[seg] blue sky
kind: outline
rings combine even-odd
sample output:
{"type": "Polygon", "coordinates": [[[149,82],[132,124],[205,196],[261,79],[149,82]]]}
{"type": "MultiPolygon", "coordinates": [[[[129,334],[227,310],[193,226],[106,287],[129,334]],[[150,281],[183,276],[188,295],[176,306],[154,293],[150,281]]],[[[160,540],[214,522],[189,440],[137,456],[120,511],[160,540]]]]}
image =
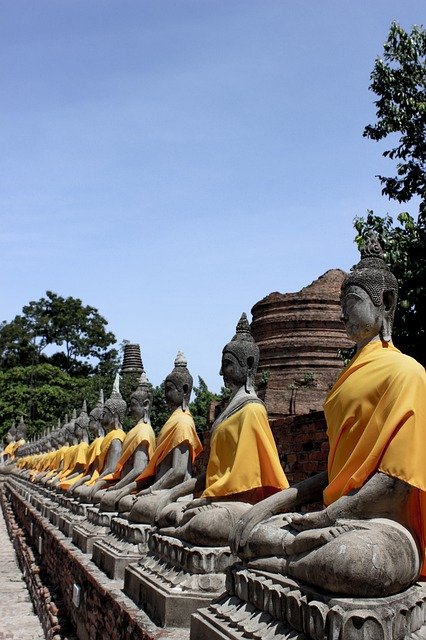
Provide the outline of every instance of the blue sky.
{"type": "Polygon", "coordinates": [[[232,336],[240,314],[272,291],[297,291],[331,268],[348,269],[357,260],[352,220],[370,208],[379,214],[416,211],[415,203],[402,207],[383,198],[376,174],[393,175],[393,163],[380,157],[384,146],[362,138],[363,127],[375,120],[374,94],[367,89],[375,57],[380,55],[392,19],[407,29],[425,22],[425,0],[292,0],[61,0],[3,1],[0,7],[1,114],[0,225],[2,311],[0,319],[11,320],[29,300],[39,299],[48,288],[64,296],[75,296],[98,308],[119,340],[139,341],[148,378],[158,385],[171,369],[177,349],[185,351],[194,379],[200,374],[213,389],[218,389],[221,348],[232,336]]]}

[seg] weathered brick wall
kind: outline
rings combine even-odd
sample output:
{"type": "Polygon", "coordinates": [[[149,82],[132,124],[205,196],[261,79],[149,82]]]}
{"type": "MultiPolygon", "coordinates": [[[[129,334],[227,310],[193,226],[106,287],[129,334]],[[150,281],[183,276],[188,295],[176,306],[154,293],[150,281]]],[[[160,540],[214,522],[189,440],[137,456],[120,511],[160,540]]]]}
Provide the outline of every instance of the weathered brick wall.
{"type": "Polygon", "coordinates": [[[91,561],[90,557],[79,550],[60,532],[19,496],[8,489],[9,499],[15,516],[31,545],[39,567],[59,589],[68,614],[79,640],[150,640],[164,638],[163,633],[152,622],[145,613],[123,594],[121,582],[115,582],[106,577],[91,561]],[[81,587],[81,600],[78,608],[72,600],[74,583],[81,587]],[[38,543],[40,536],[42,540],[42,553],[38,554],[38,543]]]}
{"type": "Polygon", "coordinates": [[[9,535],[13,542],[18,561],[35,610],[40,620],[45,636],[47,640],[76,640],[74,633],[61,597],[57,590],[47,578],[27,540],[25,532],[18,524],[10,504],[5,496],[4,487],[0,487],[0,502],[9,535]]]}
{"type": "Polygon", "coordinates": [[[271,421],[271,427],[277,446],[283,468],[291,485],[327,469],[327,460],[329,450],[325,419],[323,411],[317,411],[308,414],[288,417],[271,421]]]}
{"type": "MultiPolygon", "coordinates": [[[[270,421],[271,428],[277,445],[281,463],[291,485],[327,469],[327,460],[329,448],[324,414],[321,410],[302,415],[296,415],[270,421]]],[[[204,432],[200,437],[205,449],[195,462],[194,467],[194,474],[198,474],[205,470],[208,460],[210,444],[210,432],[204,432]]]]}

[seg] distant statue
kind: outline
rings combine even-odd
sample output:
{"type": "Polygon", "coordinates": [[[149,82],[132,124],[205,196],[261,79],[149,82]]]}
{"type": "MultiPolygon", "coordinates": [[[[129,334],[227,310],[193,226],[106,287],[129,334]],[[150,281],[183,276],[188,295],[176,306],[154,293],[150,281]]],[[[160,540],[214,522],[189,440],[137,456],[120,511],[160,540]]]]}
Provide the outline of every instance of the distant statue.
{"type": "Polygon", "coordinates": [[[104,394],[102,388],[99,393],[98,404],[89,412],[88,433],[94,438],[89,446],[86,457],[86,462],[82,477],[77,479],[71,484],[67,490],[68,493],[72,493],[78,495],[79,488],[96,477],[100,477],[98,469],[102,443],[105,436],[105,431],[102,425],[102,421],[104,402],[104,394]]]}
{"type": "Polygon", "coordinates": [[[374,237],[367,241],[361,253],[362,259],[343,281],[341,295],[342,317],[348,337],[356,343],[358,350],[329,393],[324,406],[330,444],[327,472],[317,475],[259,503],[242,517],[231,534],[231,548],[253,568],[280,573],[336,594],[363,597],[380,597],[398,593],[426,575],[425,556],[426,532],[426,466],[424,458],[426,414],[426,377],[424,368],[412,358],[402,354],[391,342],[392,323],[397,299],[397,282],[384,261],[380,245],[374,237]],[[303,515],[291,513],[276,515],[319,499],[323,490],[325,509],[303,515]]]}
{"type": "Polygon", "coordinates": [[[104,477],[113,472],[121,454],[122,448],[122,444],[126,435],[122,428],[122,424],[126,414],[127,405],[121,395],[119,387],[119,376],[117,373],[110,398],[104,403],[101,424],[105,430],[106,434],[101,443],[97,469],[95,471],[91,479],[77,489],[73,493],[78,494],[80,501],[90,503],[98,490],[103,486],[102,482],[104,477]]]}
{"type": "Polygon", "coordinates": [[[170,416],[160,431],[154,452],[149,463],[133,483],[128,484],[125,489],[129,494],[122,498],[118,504],[119,511],[127,514],[132,522],[151,524],[157,508],[159,497],[167,490],[180,484],[191,477],[193,462],[203,449],[197,434],[194,422],[188,407],[193,383],[192,377],[187,368],[187,362],[183,353],[178,351],[172,372],[165,379],[165,399],[172,412],[170,416]],[[132,495],[131,491],[139,491],[136,495],[132,495]]]}
{"type": "Polygon", "coordinates": [[[66,473],[62,475],[59,485],[62,490],[68,490],[76,481],[82,477],[86,466],[89,447],[89,438],[88,433],[89,421],[89,417],[87,413],[87,409],[86,400],[84,400],[82,408],[79,415],[74,422],[72,431],[73,439],[76,444],[72,460],[66,473]]]}
{"type": "Polygon", "coordinates": [[[131,483],[144,471],[152,457],[155,447],[155,434],[150,421],[150,415],[152,400],[152,388],[145,373],[142,372],[137,389],[131,395],[129,407],[129,411],[136,424],[127,434],[123,443],[122,452],[113,473],[104,477],[103,482],[107,488],[96,493],[94,502],[100,502],[100,510],[105,511],[117,511],[118,503],[121,498],[127,494],[126,487],[131,483]]]}
{"type": "Polygon", "coordinates": [[[157,508],[157,520],[161,533],[176,537],[196,545],[217,546],[227,545],[229,534],[238,519],[255,503],[289,486],[281,465],[264,404],[257,396],[253,386],[259,358],[259,350],[252,337],[246,315],[244,313],[237,325],[236,334],[223,350],[220,374],[231,393],[229,404],[213,424],[209,459],[206,473],[179,486],[159,501],[157,508]],[[164,505],[192,492],[202,492],[200,497],[188,502],[176,502],[168,507],[164,505]]]}

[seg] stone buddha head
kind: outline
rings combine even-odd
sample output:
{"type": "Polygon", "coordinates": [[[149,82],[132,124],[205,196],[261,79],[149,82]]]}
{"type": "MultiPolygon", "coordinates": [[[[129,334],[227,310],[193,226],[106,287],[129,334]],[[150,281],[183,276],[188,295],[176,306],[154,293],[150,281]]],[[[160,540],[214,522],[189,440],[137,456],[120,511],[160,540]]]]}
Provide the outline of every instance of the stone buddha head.
{"type": "Polygon", "coordinates": [[[391,341],[393,320],[397,301],[398,287],[397,280],[384,261],[382,249],[376,237],[371,235],[366,240],[361,250],[361,260],[345,278],[342,284],[341,295],[342,317],[348,337],[358,344],[358,348],[373,340],[391,341]]]}
{"type": "Polygon", "coordinates": [[[150,414],[153,395],[152,388],[144,371],[143,371],[140,377],[137,389],[131,394],[128,410],[132,418],[136,423],[142,420],[146,424],[150,422],[150,414]]]}
{"type": "Polygon", "coordinates": [[[220,374],[223,378],[225,386],[234,394],[243,387],[248,394],[254,392],[254,382],[259,360],[259,349],[252,336],[246,314],[243,313],[236,327],[236,333],[232,339],[224,348],[222,354],[222,360],[220,374]]]}
{"type": "Polygon", "coordinates": [[[20,421],[16,429],[16,440],[26,439],[27,431],[27,425],[25,424],[23,416],[21,416],[20,421]]]}
{"type": "Polygon", "coordinates": [[[78,416],[75,421],[74,430],[75,435],[79,442],[84,438],[83,437],[88,435],[89,421],[89,417],[87,412],[87,408],[86,399],[83,402],[82,408],[78,416]]]}
{"type": "Polygon", "coordinates": [[[174,410],[180,406],[184,412],[187,409],[192,390],[193,383],[193,379],[187,368],[187,362],[183,352],[178,351],[174,364],[174,368],[170,374],[166,377],[164,389],[165,399],[169,407],[174,410]]]}
{"type": "Polygon", "coordinates": [[[90,411],[89,416],[89,431],[94,437],[98,436],[98,432],[101,425],[102,416],[103,412],[104,400],[104,394],[102,389],[100,389],[98,402],[96,406],[90,411]]]}
{"type": "Polygon", "coordinates": [[[127,405],[120,393],[119,385],[120,375],[117,373],[110,398],[104,403],[101,424],[108,431],[120,428],[126,415],[127,405]]]}
{"type": "Polygon", "coordinates": [[[16,441],[16,437],[17,429],[15,423],[13,422],[12,426],[6,434],[5,437],[6,443],[9,444],[16,441]]]}
{"type": "Polygon", "coordinates": [[[74,444],[76,440],[75,429],[76,414],[76,410],[74,408],[72,415],[71,420],[67,420],[64,425],[63,427],[65,434],[66,441],[70,444],[74,444]]]}

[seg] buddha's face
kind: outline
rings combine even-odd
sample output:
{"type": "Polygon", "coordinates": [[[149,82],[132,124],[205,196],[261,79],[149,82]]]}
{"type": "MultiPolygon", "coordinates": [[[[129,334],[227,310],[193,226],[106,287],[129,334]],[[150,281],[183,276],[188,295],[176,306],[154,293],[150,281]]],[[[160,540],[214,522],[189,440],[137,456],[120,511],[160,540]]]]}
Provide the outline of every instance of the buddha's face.
{"type": "Polygon", "coordinates": [[[166,403],[167,403],[169,407],[177,407],[181,405],[184,397],[184,391],[177,386],[171,378],[167,378],[165,382],[165,391],[164,389],[166,403]]]}
{"type": "Polygon", "coordinates": [[[244,385],[247,377],[247,367],[244,367],[233,354],[226,350],[222,355],[222,359],[221,368],[219,373],[223,378],[225,387],[233,391],[234,391],[240,388],[244,385]]]}
{"type": "Polygon", "coordinates": [[[76,422],[74,430],[75,436],[80,441],[83,436],[83,430],[79,424],[77,423],[76,422]]]}
{"type": "Polygon", "coordinates": [[[145,411],[143,405],[136,396],[132,396],[128,408],[128,412],[130,416],[131,416],[133,420],[138,421],[143,417],[145,411]]]}
{"type": "Polygon", "coordinates": [[[90,415],[89,418],[89,428],[88,426],[89,432],[93,435],[97,435],[98,430],[99,426],[99,422],[98,421],[94,416],[90,415]]]}
{"type": "Polygon", "coordinates": [[[377,307],[364,289],[355,285],[351,285],[342,291],[341,304],[341,318],[345,325],[345,328],[348,338],[358,344],[365,344],[374,339],[379,339],[379,335],[382,327],[384,314],[384,305],[377,307]]]}
{"type": "Polygon", "coordinates": [[[105,406],[104,405],[102,416],[101,423],[103,427],[107,430],[112,428],[114,424],[114,416],[112,412],[109,407],[105,406]]]}

